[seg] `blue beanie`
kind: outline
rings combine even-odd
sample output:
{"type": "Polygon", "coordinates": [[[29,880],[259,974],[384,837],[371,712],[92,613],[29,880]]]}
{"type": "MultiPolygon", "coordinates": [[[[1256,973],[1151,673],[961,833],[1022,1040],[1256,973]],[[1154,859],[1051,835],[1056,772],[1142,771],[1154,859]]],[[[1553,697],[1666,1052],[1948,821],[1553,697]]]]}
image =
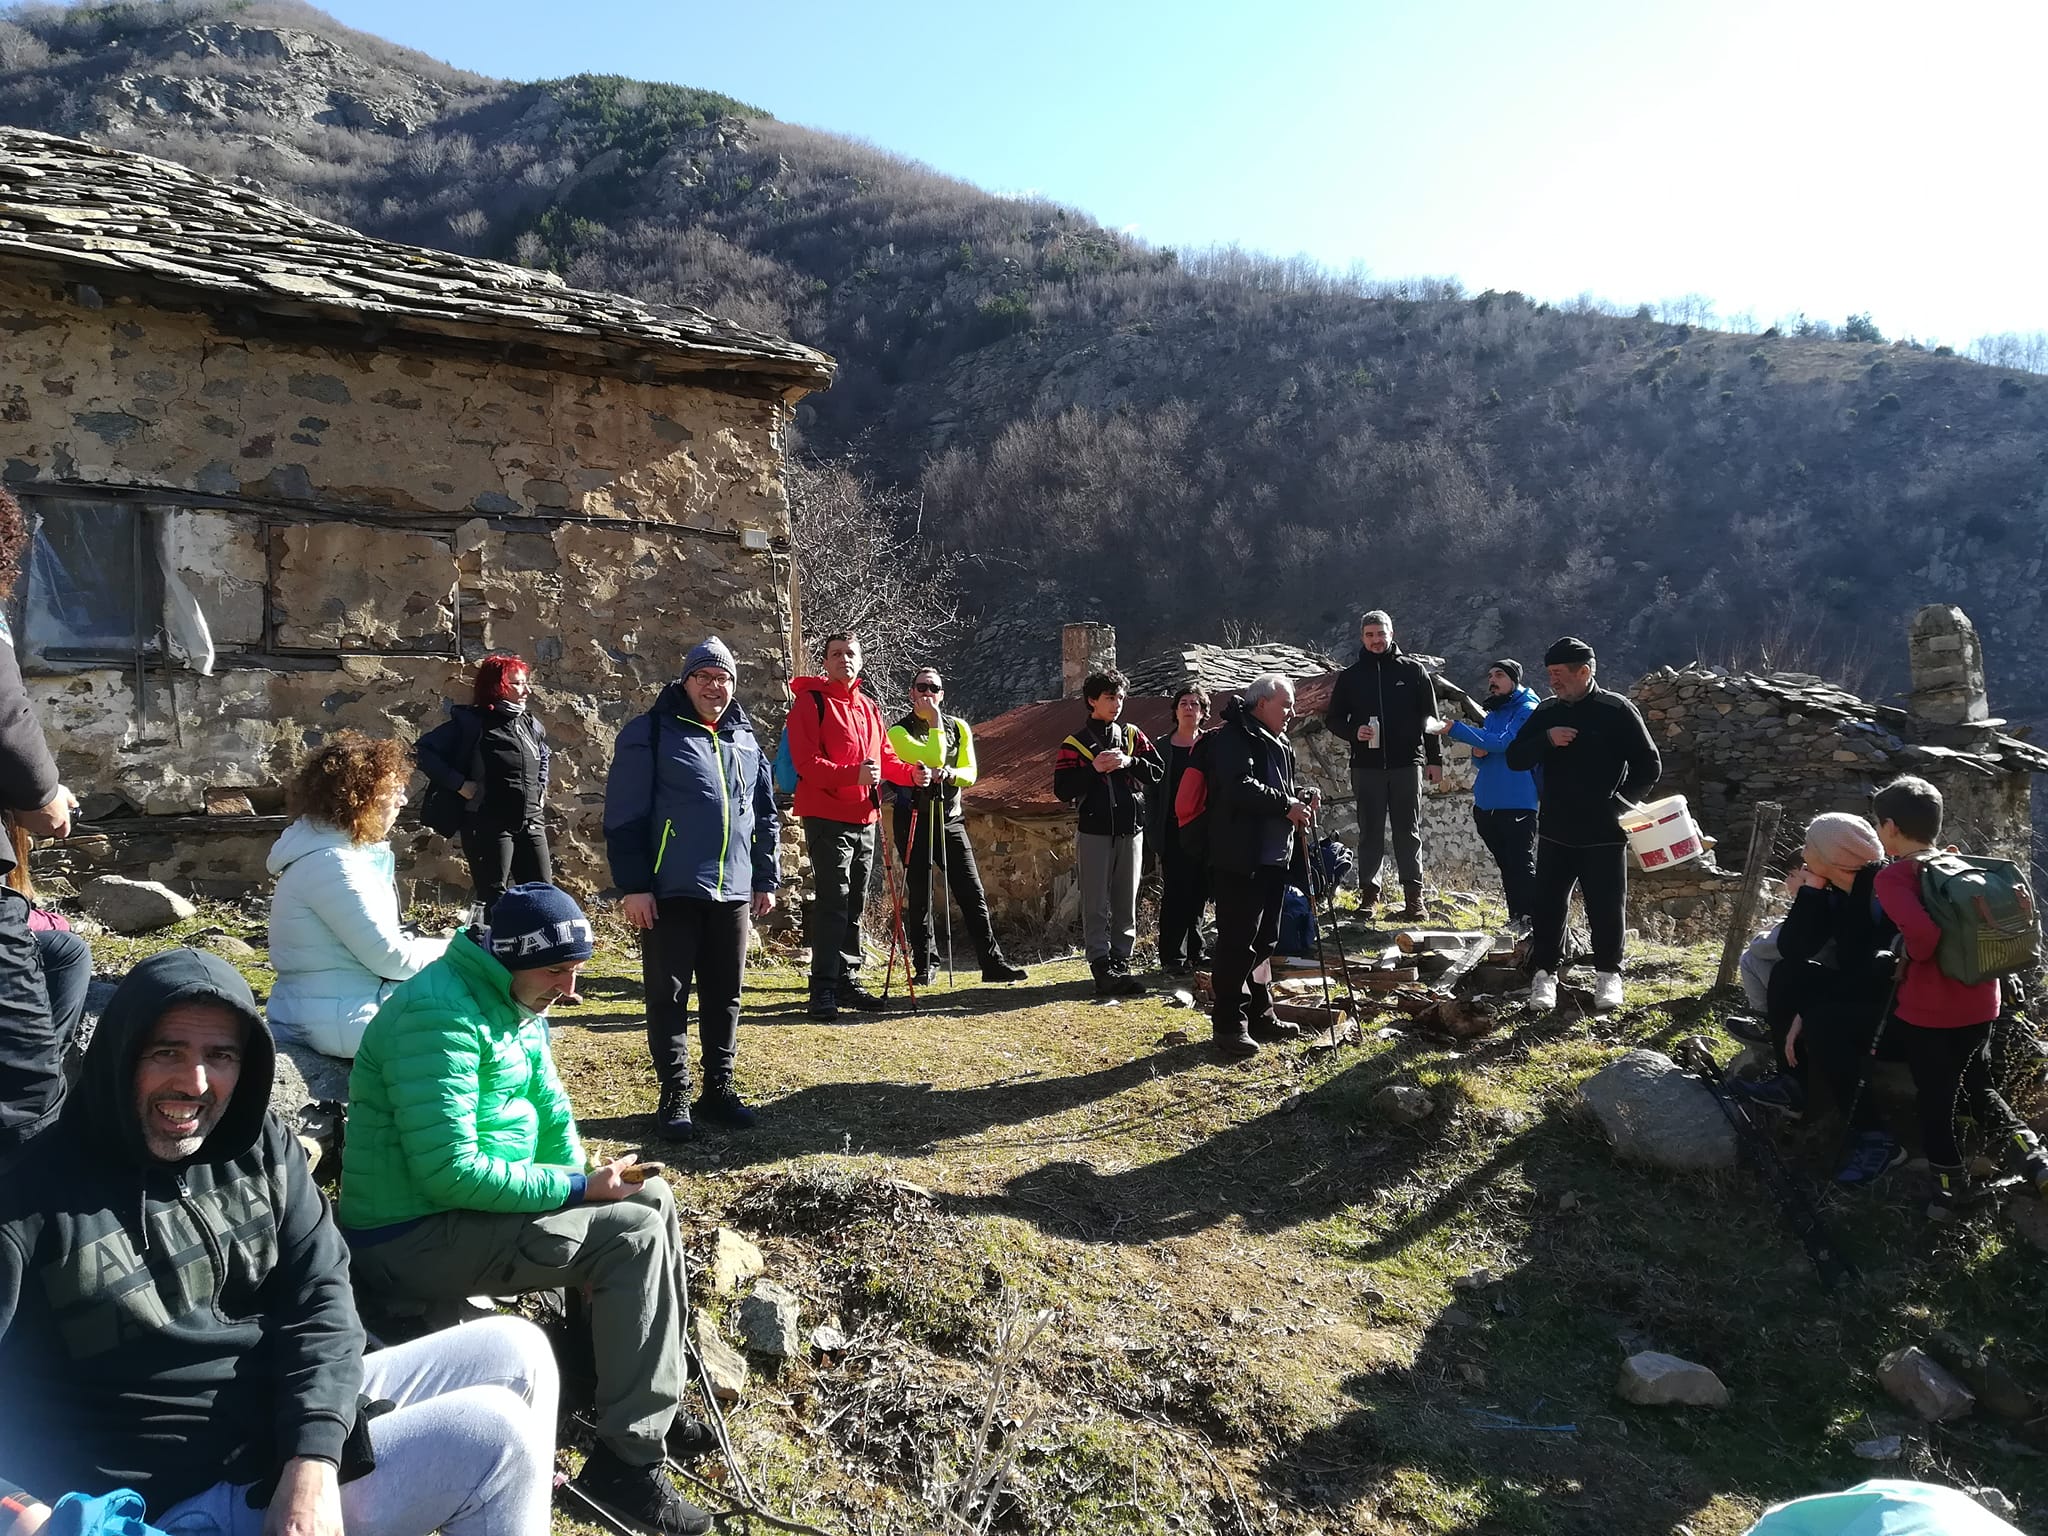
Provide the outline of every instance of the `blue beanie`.
{"type": "Polygon", "coordinates": [[[485,948],[511,972],[538,969],[589,959],[595,950],[591,925],[574,899],[547,882],[530,882],[509,887],[494,906],[491,923],[484,937],[485,948]]]}
{"type": "Polygon", "coordinates": [[[718,637],[714,635],[696,645],[686,656],[679,677],[685,680],[696,671],[708,666],[721,666],[736,682],[738,673],[736,662],[728,646],[718,637]]]}

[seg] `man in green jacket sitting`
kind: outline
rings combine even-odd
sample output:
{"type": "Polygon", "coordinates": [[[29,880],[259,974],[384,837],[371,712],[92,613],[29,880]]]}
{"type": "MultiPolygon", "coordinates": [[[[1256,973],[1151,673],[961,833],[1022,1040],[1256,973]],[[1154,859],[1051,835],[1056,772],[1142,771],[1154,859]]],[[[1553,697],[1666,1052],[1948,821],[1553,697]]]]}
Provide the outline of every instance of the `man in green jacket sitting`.
{"type": "Polygon", "coordinates": [[[690,1536],[710,1529],[710,1517],[678,1494],[662,1465],[666,1445],[708,1434],[680,1411],[685,1301],[679,1231],[671,1193],[659,1177],[633,1182],[631,1156],[589,1169],[568,1099],[552,1058],[544,1015],[556,998],[573,995],[577,973],[594,952],[591,925],[570,896],[537,881],[504,892],[480,941],[457,937],[444,955],[388,997],[366,1031],[352,1070],[340,1213],[359,1287],[422,1302],[574,1286],[590,1288],[598,1439],[577,1486],[624,1523],[651,1536],[690,1536]]]}

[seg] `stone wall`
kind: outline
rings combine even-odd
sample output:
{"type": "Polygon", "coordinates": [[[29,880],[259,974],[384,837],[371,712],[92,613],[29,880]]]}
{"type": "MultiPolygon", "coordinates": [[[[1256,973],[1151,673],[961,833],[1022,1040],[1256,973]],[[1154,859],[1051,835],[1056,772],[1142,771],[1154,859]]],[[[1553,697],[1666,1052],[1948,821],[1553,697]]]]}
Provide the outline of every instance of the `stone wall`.
{"type": "MultiPolygon", "coordinates": [[[[258,810],[277,810],[296,755],[343,725],[410,740],[439,721],[486,650],[512,649],[536,664],[536,708],[556,747],[549,806],[564,883],[586,889],[605,885],[599,824],[605,768],[617,728],[649,703],[695,639],[719,632],[741,663],[740,695],[772,744],[784,704],[788,646],[787,511],[779,474],[785,408],[777,397],[376,351],[309,350],[276,340],[224,334],[203,317],[95,301],[0,279],[6,367],[0,370],[0,453],[9,487],[47,521],[114,504],[139,508],[147,547],[196,599],[219,659],[210,678],[175,656],[42,657],[34,606],[16,627],[32,692],[67,781],[97,809],[179,817],[205,811],[208,790],[240,789],[258,810]]],[[[461,880],[458,861],[438,838],[400,838],[416,878],[461,880]]],[[[184,875],[193,885],[233,878],[200,863],[184,875]]]]}

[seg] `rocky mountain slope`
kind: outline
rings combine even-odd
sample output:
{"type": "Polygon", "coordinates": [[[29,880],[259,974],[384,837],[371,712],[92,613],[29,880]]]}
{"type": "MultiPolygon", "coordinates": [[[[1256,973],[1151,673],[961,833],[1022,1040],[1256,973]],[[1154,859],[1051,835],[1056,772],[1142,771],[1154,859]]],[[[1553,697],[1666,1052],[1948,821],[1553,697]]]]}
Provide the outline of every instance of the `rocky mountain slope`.
{"type": "Polygon", "coordinates": [[[2038,574],[2048,546],[2048,382],[1907,346],[1709,331],[1430,282],[1370,288],[1254,257],[1150,250],[1054,204],[998,198],[852,141],[783,124],[718,94],[597,76],[519,85],[471,75],[344,28],[295,0],[161,0],[154,4],[16,9],[0,28],[0,120],[118,142],[237,178],[378,234],[555,267],[576,282],[693,303],[832,351],[844,365],[836,388],[806,404],[800,427],[811,452],[860,455],[885,480],[920,491],[924,532],[964,551],[982,658],[979,714],[1041,689],[1062,619],[1111,618],[1129,656],[1181,641],[1267,637],[1347,652],[1360,608],[1389,607],[1414,646],[1446,655],[1460,676],[1505,650],[1530,660],[1559,631],[1586,634],[1618,673],[1699,656],[1824,671],[1881,694],[1904,684],[1900,619],[1922,601],[1961,602],[1984,630],[1999,711],[2020,720],[2048,713],[2031,661],[2048,639],[2038,574]]]}

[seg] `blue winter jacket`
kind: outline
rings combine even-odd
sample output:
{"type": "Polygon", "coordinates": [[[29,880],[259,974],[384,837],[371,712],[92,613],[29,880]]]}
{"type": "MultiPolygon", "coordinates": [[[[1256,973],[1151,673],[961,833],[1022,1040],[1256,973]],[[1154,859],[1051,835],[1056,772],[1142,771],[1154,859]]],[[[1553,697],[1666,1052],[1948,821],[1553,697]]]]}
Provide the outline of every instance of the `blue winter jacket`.
{"type": "Polygon", "coordinates": [[[732,702],[715,729],[699,720],[681,683],[667,685],[651,711],[629,722],[618,737],[607,780],[603,822],[612,881],[622,893],[736,902],[779,887],[779,826],[769,762],[741,705],[732,702]]]}
{"type": "Polygon", "coordinates": [[[1474,791],[1475,808],[1483,810],[1536,810],[1538,803],[1538,788],[1535,773],[1510,769],[1505,752],[1539,703],[1534,691],[1519,685],[1509,697],[1510,702],[1488,712],[1484,725],[1476,727],[1464,721],[1454,722],[1448,733],[1452,739],[1485,751],[1487,755],[1478,759],[1474,791]]]}

